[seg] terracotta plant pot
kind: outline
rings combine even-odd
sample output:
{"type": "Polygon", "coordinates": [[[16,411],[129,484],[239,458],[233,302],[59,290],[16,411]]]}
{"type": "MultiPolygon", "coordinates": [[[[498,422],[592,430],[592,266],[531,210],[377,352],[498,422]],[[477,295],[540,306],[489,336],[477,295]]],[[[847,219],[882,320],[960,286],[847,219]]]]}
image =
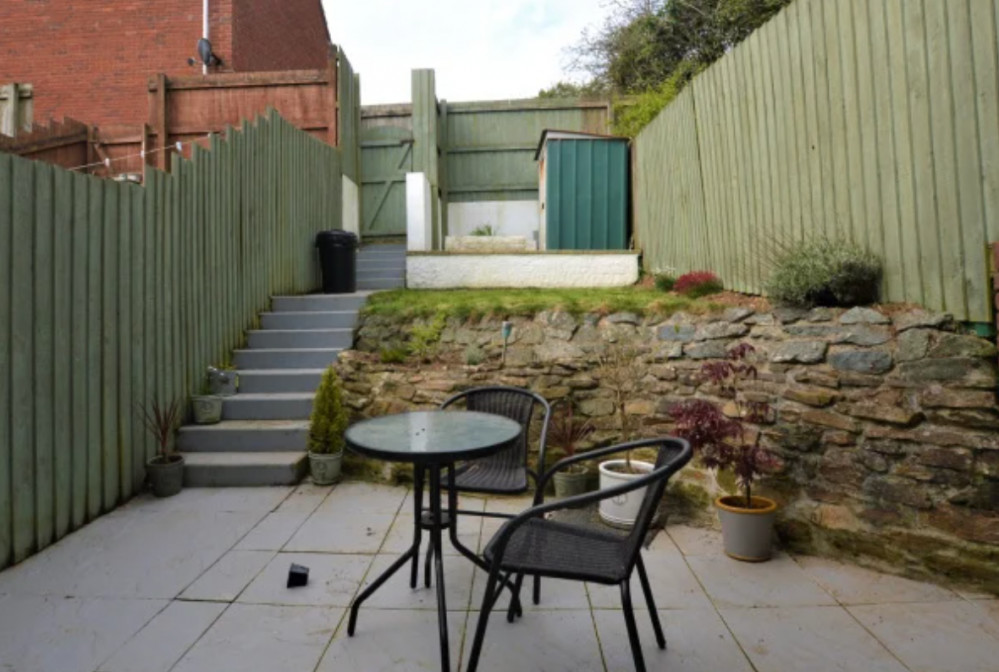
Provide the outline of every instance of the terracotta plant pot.
{"type": "MultiPolygon", "coordinates": [[[[614,498],[602,500],[599,505],[599,515],[603,521],[615,527],[628,528],[633,526],[638,514],[645,492],[645,487],[614,498]]],[[[625,468],[626,459],[604,461],[599,465],[600,481],[600,489],[610,488],[641,477],[654,470],[654,465],[646,462],[631,460],[632,467],[641,473],[630,474],[617,470],[625,468]]]]}
{"type": "Polygon", "coordinates": [[[553,477],[556,498],[561,499],[577,495],[586,493],[589,489],[590,474],[585,471],[575,472],[560,471],[555,473],[553,477]]]}
{"type": "Polygon", "coordinates": [[[715,501],[722,527],[724,550],[727,555],[738,560],[753,562],[759,562],[767,560],[771,557],[773,528],[777,504],[772,500],[762,497],[752,497],[753,508],[745,508],[745,497],[738,495],[720,497],[715,501]]]}
{"type": "Polygon", "coordinates": [[[342,459],[342,452],[328,453],[315,453],[310,451],[308,454],[309,458],[311,475],[314,484],[319,485],[330,485],[335,483],[340,479],[342,459]]]}
{"type": "Polygon", "coordinates": [[[164,458],[158,456],[151,459],[146,463],[148,478],[152,487],[153,494],[158,497],[167,497],[177,494],[182,489],[183,483],[184,460],[182,455],[174,453],[164,458]]]}

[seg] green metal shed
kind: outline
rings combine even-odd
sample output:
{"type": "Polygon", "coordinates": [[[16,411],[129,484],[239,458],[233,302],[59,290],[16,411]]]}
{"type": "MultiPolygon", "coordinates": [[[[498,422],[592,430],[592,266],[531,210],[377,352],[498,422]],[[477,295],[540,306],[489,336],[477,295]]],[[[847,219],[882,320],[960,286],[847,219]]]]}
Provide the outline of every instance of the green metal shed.
{"type": "Polygon", "coordinates": [[[541,223],[539,237],[540,249],[555,250],[605,250],[626,249],[628,244],[628,218],[630,189],[629,170],[629,142],[628,138],[547,129],[542,134],[535,157],[539,164],[541,223]]]}

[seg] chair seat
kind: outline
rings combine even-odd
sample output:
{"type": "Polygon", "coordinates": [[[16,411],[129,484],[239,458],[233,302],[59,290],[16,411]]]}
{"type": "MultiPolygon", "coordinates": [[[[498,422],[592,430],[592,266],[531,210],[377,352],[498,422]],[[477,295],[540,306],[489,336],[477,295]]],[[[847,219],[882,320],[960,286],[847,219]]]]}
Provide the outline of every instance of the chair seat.
{"type": "Polygon", "coordinates": [[[528,490],[528,477],[526,468],[503,468],[487,461],[474,461],[459,466],[455,472],[455,479],[456,489],[460,491],[499,494],[518,494],[528,490]]]}
{"type": "MultiPolygon", "coordinates": [[[[500,567],[503,571],[612,584],[620,583],[628,577],[629,571],[621,536],[585,527],[536,518],[528,521],[515,531],[508,542],[500,567]]],[[[487,562],[493,563],[495,536],[484,549],[484,556],[487,562]]]]}

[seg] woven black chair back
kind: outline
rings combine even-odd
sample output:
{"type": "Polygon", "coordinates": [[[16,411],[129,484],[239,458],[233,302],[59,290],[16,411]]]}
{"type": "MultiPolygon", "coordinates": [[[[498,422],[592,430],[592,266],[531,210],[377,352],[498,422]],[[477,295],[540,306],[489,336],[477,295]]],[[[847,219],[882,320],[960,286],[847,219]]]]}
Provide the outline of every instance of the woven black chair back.
{"type": "Polygon", "coordinates": [[[526,468],[530,425],[536,403],[540,402],[544,404],[544,400],[530,391],[512,387],[495,386],[470,389],[445,401],[441,408],[447,408],[463,402],[466,410],[490,413],[506,417],[520,424],[524,428],[519,437],[508,446],[495,454],[481,459],[481,463],[491,468],[503,470],[526,468]]]}

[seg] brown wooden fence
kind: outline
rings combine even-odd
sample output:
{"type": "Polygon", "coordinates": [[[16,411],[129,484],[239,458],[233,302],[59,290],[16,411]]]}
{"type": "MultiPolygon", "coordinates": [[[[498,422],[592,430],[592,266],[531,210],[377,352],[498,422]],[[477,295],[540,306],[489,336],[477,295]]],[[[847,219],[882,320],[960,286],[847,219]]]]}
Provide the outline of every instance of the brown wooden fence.
{"type": "Polygon", "coordinates": [[[0,152],[6,152],[30,159],[70,168],[91,164],[97,161],[97,154],[95,150],[95,129],[81,122],[68,118],[58,122],[53,121],[45,125],[34,125],[30,131],[22,131],[15,137],[0,135],[0,152]]]}
{"type": "Polygon", "coordinates": [[[340,153],[272,113],[269,118],[212,137],[210,150],[193,149],[191,161],[174,156],[171,174],[150,170],[145,185],[113,182],[0,152],[0,568],[24,559],[131,496],[143,483],[145,462],[155,448],[137,416],[136,406],[155,400],[186,399],[200,388],[206,366],[224,361],[273,294],[306,292],[316,286],[313,240],[315,231],[340,222],[340,153]]]}

